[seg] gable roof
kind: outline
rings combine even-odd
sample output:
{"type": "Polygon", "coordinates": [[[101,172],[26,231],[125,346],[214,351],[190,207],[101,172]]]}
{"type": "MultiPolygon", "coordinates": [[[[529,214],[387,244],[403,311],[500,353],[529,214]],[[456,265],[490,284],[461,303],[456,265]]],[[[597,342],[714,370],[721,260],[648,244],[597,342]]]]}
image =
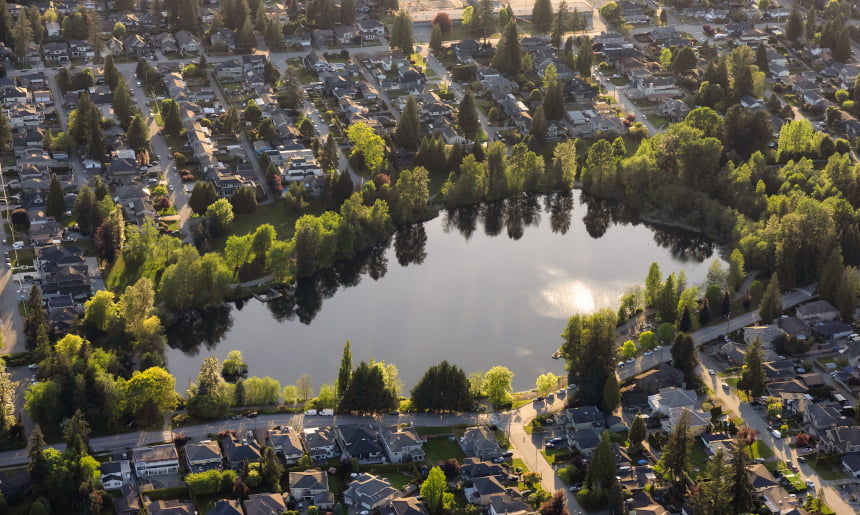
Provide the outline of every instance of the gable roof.
{"type": "Polygon", "coordinates": [[[215,502],[213,508],[208,511],[206,515],[244,515],[239,501],[232,499],[223,499],[215,502]]]}
{"type": "Polygon", "coordinates": [[[472,479],[473,485],[480,496],[504,493],[507,492],[505,488],[495,476],[490,476],[488,477],[478,477],[472,479]]]}
{"type": "Polygon", "coordinates": [[[309,490],[328,490],[328,480],[327,475],[325,472],[317,470],[310,470],[303,472],[289,472],[289,484],[291,490],[297,488],[309,490]]]}
{"type": "Polygon", "coordinates": [[[283,495],[270,493],[263,493],[250,495],[248,499],[244,501],[245,515],[266,515],[279,514],[286,510],[286,506],[283,495]]]}

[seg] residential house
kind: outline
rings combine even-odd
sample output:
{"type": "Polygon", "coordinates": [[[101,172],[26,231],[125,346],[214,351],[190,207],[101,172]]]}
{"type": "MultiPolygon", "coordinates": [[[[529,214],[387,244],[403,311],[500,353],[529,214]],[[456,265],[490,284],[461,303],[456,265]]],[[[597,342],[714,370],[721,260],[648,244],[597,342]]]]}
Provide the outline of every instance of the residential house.
{"type": "MultiPolygon", "coordinates": [[[[162,32],[150,38],[151,44],[165,54],[178,52],[179,50],[175,36],[169,32],[162,32]]],[[[188,31],[180,31],[184,33],[188,31]]]]}
{"type": "Polygon", "coordinates": [[[229,433],[221,439],[221,443],[228,467],[238,471],[242,471],[246,463],[258,462],[261,455],[260,448],[256,441],[252,437],[252,434],[247,435],[251,438],[239,438],[233,434],[229,433]]]}
{"type": "Polygon", "coordinates": [[[763,368],[766,374],[769,379],[792,378],[796,376],[795,366],[793,362],[787,359],[781,359],[781,360],[765,362],[763,368]]]}
{"type": "Polygon", "coordinates": [[[42,50],[45,62],[50,64],[64,66],[69,63],[69,48],[67,43],[62,41],[58,41],[56,42],[47,42],[42,45],[42,50]]]}
{"type": "Polygon", "coordinates": [[[218,79],[224,81],[233,81],[237,82],[242,80],[243,72],[242,61],[237,57],[218,63],[215,67],[215,74],[218,79]]]}
{"type": "Polygon", "coordinates": [[[334,33],[332,29],[316,29],[311,32],[311,35],[313,43],[318,46],[324,46],[334,42],[334,33]]]}
{"type": "Polygon", "coordinates": [[[215,502],[212,508],[205,515],[244,515],[243,509],[239,500],[229,499],[223,499],[215,502]]]}
{"type": "Polygon", "coordinates": [[[283,495],[275,493],[261,493],[259,494],[252,494],[243,502],[245,515],[266,515],[281,514],[287,510],[283,495]]]}
{"type": "Polygon", "coordinates": [[[841,88],[851,91],[854,85],[857,75],[860,74],[860,65],[853,64],[845,66],[839,71],[838,76],[841,88]]]}
{"type": "Polygon", "coordinates": [[[819,442],[819,449],[824,452],[830,454],[844,454],[854,452],[860,452],[860,426],[851,426],[849,427],[835,427],[826,429],[819,442]]]}
{"type": "Polygon", "coordinates": [[[778,324],[772,324],[768,325],[754,326],[743,327],[745,344],[751,344],[753,341],[758,340],[764,348],[772,348],[772,342],[779,336],[785,334],[779,327],[778,324]]]}
{"type": "Polygon", "coordinates": [[[336,42],[342,45],[348,45],[353,43],[358,36],[357,32],[355,27],[347,26],[338,26],[333,29],[334,33],[334,38],[336,42]]]}
{"type": "Polygon", "coordinates": [[[513,496],[510,489],[504,494],[492,495],[490,498],[489,515],[508,515],[519,514],[524,515],[532,512],[531,508],[525,501],[525,497],[520,495],[513,496]]]}
{"type": "Polygon", "coordinates": [[[313,470],[309,470],[304,472],[290,472],[289,477],[290,495],[296,500],[301,502],[306,506],[314,505],[321,509],[331,509],[334,503],[333,493],[329,491],[328,476],[325,471],[313,470]]]}
{"type": "Polygon", "coordinates": [[[659,111],[671,121],[676,123],[682,121],[690,111],[690,107],[686,103],[676,99],[669,99],[661,104],[659,105],[659,111]]]}
{"type": "Polygon", "coordinates": [[[662,428],[668,433],[672,433],[686,410],[689,414],[689,431],[691,435],[695,437],[704,433],[710,424],[710,415],[703,412],[697,409],[692,409],[685,407],[674,407],[669,409],[668,417],[661,421],[662,428]]]}
{"type": "Polygon", "coordinates": [[[138,477],[146,477],[170,474],[177,474],[179,471],[179,456],[175,445],[171,444],[165,444],[152,446],[136,448],[132,450],[132,456],[135,468],[135,472],[138,477]]]}
{"type": "Polygon", "coordinates": [[[196,510],[193,502],[181,502],[175,499],[169,500],[151,500],[145,493],[143,497],[147,515],[196,515],[196,510]]]}
{"type": "Polygon", "coordinates": [[[181,55],[193,54],[199,52],[201,43],[199,38],[187,30],[178,30],[175,34],[176,47],[181,55]]]}
{"type": "Polygon", "coordinates": [[[304,430],[305,445],[312,460],[316,461],[327,460],[336,456],[340,456],[340,448],[337,441],[337,435],[333,427],[315,427],[304,430]]]}
{"type": "Polygon", "coordinates": [[[41,124],[44,120],[44,114],[43,110],[33,105],[18,103],[7,108],[5,114],[9,124],[14,129],[21,129],[26,127],[37,126],[41,124]]]}
{"type": "Polygon", "coordinates": [[[223,459],[220,448],[217,441],[213,440],[203,440],[198,443],[189,443],[184,446],[185,463],[189,471],[195,473],[210,470],[221,470],[223,466],[223,459]]]}
{"type": "Polygon", "coordinates": [[[34,103],[38,104],[42,104],[49,105],[53,104],[53,98],[52,94],[50,90],[38,90],[33,92],[33,99],[34,103]]]}
{"type": "Polygon", "coordinates": [[[789,336],[793,336],[800,340],[804,340],[808,338],[812,335],[811,329],[804,322],[793,316],[777,319],[777,326],[789,336]]]}
{"type": "Polygon", "coordinates": [[[499,480],[497,476],[490,476],[486,477],[480,477],[471,479],[473,484],[472,489],[467,489],[467,498],[470,503],[485,506],[489,506],[492,496],[503,494],[507,492],[506,488],[499,480]]]}
{"type": "Polygon", "coordinates": [[[306,180],[309,176],[322,176],[322,169],[311,149],[304,148],[289,150],[280,154],[287,159],[282,169],[282,178],[284,182],[293,182],[306,180]]]}
{"type": "Polygon", "coordinates": [[[247,54],[242,56],[242,66],[243,74],[247,75],[252,74],[262,74],[264,70],[267,60],[267,56],[264,54],[247,54]]]}
{"type": "Polygon", "coordinates": [[[149,46],[139,34],[133,34],[126,36],[123,40],[123,47],[126,53],[126,54],[141,57],[146,56],[149,52],[149,46]]]}
{"type": "Polygon", "coordinates": [[[69,294],[74,297],[90,295],[90,287],[89,270],[81,249],[73,246],[50,245],[36,249],[36,266],[42,277],[42,288],[43,294],[69,294]]]}
{"type": "Polygon", "coordinates": [[[839,405],[835,403],[810,403],[807,409],[803,414],[806,432],[813,436],[821,438],[828,429],[836,427],[846,427],[851,425],[849,419],[842,415],[841,410],[839,405]]]}
{"type": "Polygon", "coordinates": [[[56,38],[60,36],[60,30],[61,28],[59,23],[54,21],[46,22],[46,33],[49,38],[56,38]]]}
{"type": "Polygon", "coordinates": [[[721,450],[727,455],[735,449],[735,441],[732,436],[724,433],[707,433],[699,436],[710,456],[712,456],[721,450]]]}
{"type": "Polygon", "coordinates": [[[370,425],[366,424],[348,424],[336,427],[336,433],[338,436],[338,442],[344,456],[349,459],[353,458],[358,459],[360,463],[367,464],[384,463],[386,459],[383,445],[380,441],[379,437],[370,425]]]}
{"type": "Polygon", "coordinates": [[[305,451],[300,437],[297,431],[288,425],[281,428],[270,429],[267,436],[269,445],[277,452],[283,456],[287,465],[295,464],[304,455],[305,451]]]}
{"type": "Polygon", "coordinates": [[[105,42],[105,51],[109,52],[111,56],[117,57],[121,56],[124,51],[125,53],[125,46],[121,41],[114,37],[110,37],[105,42]]]}
{"type": "Polygon", "coordinates": [[[92,60],[95,56],[95,50],[89,42],[84,40],[71,40],[69,43],[69,57],[72,59],[92,60]]]}
{"type": "Polygon", "coordinates": [[[493,432],[487,426],[474,426],[466,429],[464,436],[459,439],[460,445],[466,455],[480,458],[482,460],[490,460],[502,456],[502,450],[493,432]]]}
{"type": "Polygon", "coordinates": [[[383,37],[385,32],[385,27],[379,20],[369,19],[370,18],[356,21],[356,28],[364,41],[370,41],[383,37]]]}
{"type": "Polygon", "coordinates": [[[379,515],[429,515],[424,505],[416,495],[412,497],[398,498],[391,498],[385,501],[379,508],[379,515]]]}
{"type": "Polygon", "coordinates": [[[659,413],[668,416],[671,408],[683,408],[694,409],[697,404],[697,396],[695,391],[674,387],[660,389],[656,395],[649,396],[648,403],[653,413],[659,413]]]}
{"type": "Polygon", "coordinates": [[[509,474],[507,465],[499,464],[487,461],[481,461],[477,458],[471,458],[467,457],[463,461],[460,471],[461,475],[466,479],[471,479],[477,477],[500,476],[506,476],[509,474]]]}
{"type": "Polygon", "coordinates": [[[479,43],[475,40],[470,38],[466,38],[457,43],[451,45],[451,46],[459,63],[472,63],[474,54],[478,53],[480,49],[479,43]]]}
{"type": "Polygon", "coordinates": [[[838,318],[840,312],[831,303],[825,300],[817,300],[796,307],[796,317],[800,320],[808,324],[812,322],[828,321],[832,321],[838,318]]]}
{"type": "Polygon", "coordinates": [[[574,75],[574,71],[563,61],[557,58],[549,58],[539,62],[535,68],[538,74],[542,78],[544,78],[547,68],[551,65],[555,66],[557,78],[560,80],[566,80],[572,78],[574,75]]]}
{"type": "Polygon", "coordinates": [[[113,500],[114,509],[117,515],[140,515],[144,513],[142,509],[141,501],[139,493],[133,483],[129,483],[122,485],[119,497],[113,500]]]}
{"type": "Polygon", "coordinates": [[[605,427],[605,415],[595,406],[581,406],[564,410],[565,427],[569,430],[589,429],[600,434],[605,427]]]}
{"type": "Polygon", "coordinates": [[[101,481],[106,490],[114,490],[122,488],[124,484],[129,484],[132,480],[131,468],[128,460],[114,461],[100,463],[100,475],[101,481]]]}
{"type": "Polygon", "coordinates": [[[349,483],[349,486],[343,494],[344,502],[356,512],[375,509],[385,504],[388,500],[398,496],[399,492],[393,488],[388,480],[368,473],[361,473],[349,483]]]}
{"type": "Polygon", "coordinates": [[[592,429],[567,430],[567,439],[570,446],[579,450],[585,457],[590,457],[600,442],[600,438],[596,432],[592,429]]]}
{"type": "Polygon", "coordinates": [[[821,336],[827,340],[839,339],[847,337],[855,332],[853,326],[848,324],[836,321],[832,321],[828,322],[817,322],[812,328],[813,332],[821,336]]]}
{"type": "Polygon", "coordinates": [[[389,459],[390,463],[400,463],[418,461],[423,461],[425,457],[421,439],[416,430],[412,427],[402,427],[394,426],[386,428],[381,431],[382,442],[389,459]]]}
{"type": "Polygon", "coordinates": [[[625,507],[631,515],[669,515],[670,512],[664,507],[655,501],[649,492],[642,489],[633,492],[630,501],[625,503],[625,507]]]}
{"type": "Polygon", "coordinates": [[[860,452],[850,452],[843,455],[841,459],[842,466],[844,471],[853,477],[860,478],[860,452]]]}
{"type": "Polygon", "coordinates": [[[140,170],[136,160],[129,158],[122,159],[116,159],[112,161],[108,167],[107,173],[112,182],[118,182],[130,178],[139,174],[140,170]]]}

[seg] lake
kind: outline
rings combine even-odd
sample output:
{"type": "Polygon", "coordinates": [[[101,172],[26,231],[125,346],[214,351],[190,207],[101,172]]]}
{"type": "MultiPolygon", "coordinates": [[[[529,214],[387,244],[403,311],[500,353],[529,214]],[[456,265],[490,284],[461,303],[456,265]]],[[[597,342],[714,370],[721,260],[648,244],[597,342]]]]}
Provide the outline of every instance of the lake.
{"type": "Polygon", "coordinates": [[[213,353],[222,361],[230,350],[241,350],[251,375],[275,377],[282,385],[294,383],[301,374],[311,374],[316,390],[321,383],[335,383],[344,342],[350,338],[354,363],[373,358],[397,365],[406,395],[428,367],[445,359],[470,373],[501,365],[513,370],[515,390],[533,388],[536,376],[547,371],[562,375],[565,361],[551,359],[569,317],[575,313],[588,313],[606,307],[616,309],[620,295],[632,285],[643,284],[651,262],[658,262],[664,275],[684,270],[690,284],[701,284],[716,248],[710,242],[693,234],[643,224],[617,204],[589,199],[579,191],[566,194],[527,196],[475,209],[444,211],[433,220],[402,229],[386,244],[361,257],[294,285],[287,296],[265,304],[255,300],[188,316],[169,333],[168,367],[177,379],[177,390],[183,392],[198,373],[200,361],[213,353]]]}

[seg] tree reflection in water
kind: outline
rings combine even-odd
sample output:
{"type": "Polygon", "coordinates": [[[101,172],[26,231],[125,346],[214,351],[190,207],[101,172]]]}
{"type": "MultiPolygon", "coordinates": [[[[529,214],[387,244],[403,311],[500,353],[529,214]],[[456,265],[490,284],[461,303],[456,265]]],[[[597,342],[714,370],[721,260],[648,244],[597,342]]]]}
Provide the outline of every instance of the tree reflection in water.
{"type": "Polygon", "coordinates": [[[192,310],[178,313],[166,331],[169,347],[181,349],[185,354],[193,356],[199,352],[201,346],[207,350],[213,350],[232,326],[231,307],[226,304],[219,307],[200,310],[192,310]]]}
{"type": "MultiPolygon", "coordinates": [[[[375,280],[383,279],[388,269],[388,250],[393,245],[394,255],[401,266],[420,265],[426,260],[428,238],[424,223],[404,225],[398,228],[394,236],[352,259],[339,261],[334,267],[295,281],[283,287],[284,295],[267,303],[268,308],[274,318],[280,322],[297,320],[304,324],[310,324],[322,308],[324,299],[334,296],[340,289],[359,285],[364,274],[375,280]]],[[[511,239],[518,240],[524,235],[526,228],[540,225],[542,211],[548,214],[551,230],[556,233],[565,234],[570,230],[576,195],[572,192],[557,192],[546,194],[525,194],[503,201],[488,203],[473,207],[452,209],[443,211],[442,227],[445,232],[456,230],[467,240],[473,235],[480,221],[487,236],[497,236],[504,230],[511,239]]],[[[169,345],[193,356],[199,352],[201,344],[207,350],[212,350],[232,326],[229,304],[218,308],[180,313],[167,331],[169,345]]],[[[587,207],[583,222],[589,235],[596,239],[602,237],[612,225],[638,225],[642,223],[635,212],[618,202],[596,199],[579,192],[579,202],[587,207]]],[[[644,224],[653,231],[655,242],[662,247],[669,248],[675,258],[703,261],[713,254],[714,244],[702,235],[651,224],[644,224]]],[[[236,308],[241,309],[245,301],[236,301],[236,308]]]]}

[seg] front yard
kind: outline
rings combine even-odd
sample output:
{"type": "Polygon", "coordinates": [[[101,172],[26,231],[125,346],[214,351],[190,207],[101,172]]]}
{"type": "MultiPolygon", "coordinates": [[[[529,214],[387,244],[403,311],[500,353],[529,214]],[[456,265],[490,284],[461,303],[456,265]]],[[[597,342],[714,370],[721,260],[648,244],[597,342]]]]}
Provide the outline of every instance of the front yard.
{"type": "Polygon", "coordinates": [[[441,462],[444,462],[451,458],[455,458],[461,462],[464,460],[465,456],[457,441],[446,437],[437,437],[435,438],[428,438],[427,442],[424,444],[424,448],[427,462],[431,465],[435,465],[441,462]]]}

